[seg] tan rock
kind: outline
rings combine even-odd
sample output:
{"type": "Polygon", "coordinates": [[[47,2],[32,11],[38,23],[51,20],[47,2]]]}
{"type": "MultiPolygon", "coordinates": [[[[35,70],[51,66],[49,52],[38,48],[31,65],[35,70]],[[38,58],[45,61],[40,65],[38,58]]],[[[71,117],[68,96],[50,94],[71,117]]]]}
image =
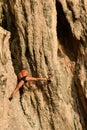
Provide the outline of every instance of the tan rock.
{"type": "Polygon", "coordinates": [[[75,130],[77,129],[82,130],[86,130],[87,126],[87,75],[86,56],[87,44],[86,46],[87,38],[87,32],[86,28],[87,24],[86,7],[86,0],[84,2],[77,0],[56,0],[58,1],[50,0],[30,0],[32,1],[26,0],[9,0],[3,4],[7,5],[6,6],[7,18],[6,17],[7,27],[8,31],[7,31],[0,26],[0,105],[1,103],[0,110],[0,126],[1,130],[66,130],[75,130]],[[36,82],[37,90],[31,90],[27,84],[17,94],[12,101],[8,99],[15,88],[17,84],[17,80],[16,75],[22,68],[27,68],[29,71],[31,76],[36,77],[46,77],[51,76],[51,83],[43,82],[36,82]]]}

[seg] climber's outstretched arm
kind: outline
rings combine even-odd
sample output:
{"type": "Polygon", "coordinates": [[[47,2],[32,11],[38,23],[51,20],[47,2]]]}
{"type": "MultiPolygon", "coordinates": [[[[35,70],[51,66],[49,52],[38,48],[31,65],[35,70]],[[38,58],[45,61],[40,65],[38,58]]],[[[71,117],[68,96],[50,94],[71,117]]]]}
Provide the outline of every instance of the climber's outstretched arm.
{"type": "Polygon", "coordinates": [[[30,77],[26,77],[26,80],[29,81],[47,81],[49,79],[45,78],[36,78],[30,77]]]}

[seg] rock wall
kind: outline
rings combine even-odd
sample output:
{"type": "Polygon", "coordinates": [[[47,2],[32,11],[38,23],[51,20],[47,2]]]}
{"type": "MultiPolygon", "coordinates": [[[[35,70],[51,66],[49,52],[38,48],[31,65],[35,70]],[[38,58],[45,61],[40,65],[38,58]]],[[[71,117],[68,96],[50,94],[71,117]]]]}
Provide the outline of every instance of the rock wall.
{"type": "Polygon", "coordinates": [[[86,0],[81,1],[75,0],[74,2],[71,0],[16,0],[0,1],[1,10],[3,17],[0,16],[0,25],[3,27],[0,27],[0,90],[0,100],[1,104],[0,108],[0,112],[2,116],[0,118],[0,129],[3,130],[66,130],[87,130],[87,86],[86,82],[87,78],[87,45],[86,41],[87,37],[87,32],[86,28],[87,22],[87,18],[86,14],[87,12],[86,8],[87,4],[86,0]],[[31,76],[36,77],[46,77],[51,76],[51,83],[43,82],[37,82],[33,83],[37,86],[37,90],[31,90],[27,83],[16,95],[12,101],[9,101],[9,97],[15,88],[17,84],[17,74],[23,68],[27,68],[31,76]]]}

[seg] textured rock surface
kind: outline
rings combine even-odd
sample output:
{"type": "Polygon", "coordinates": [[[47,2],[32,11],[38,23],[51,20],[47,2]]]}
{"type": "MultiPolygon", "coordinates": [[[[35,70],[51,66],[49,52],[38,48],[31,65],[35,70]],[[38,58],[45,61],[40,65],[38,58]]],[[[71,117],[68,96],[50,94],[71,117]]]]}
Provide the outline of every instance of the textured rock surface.
{"type": "Polygon", "coordinates": [[[0,100],[1,104],[0,109],[0,114],[2,115],[0,118],[0,126],[1,130],[66,130],[87,130],[87,57],[87,28],[86,30],[87,22],[87,4],[86,0],[81,1],[75,0],[42,0],[9,0],[3,2],[0,4],[1,8],[0,13],[2,11],[3,19],[0,14],[0,22],[3,28],[0,28],[0,100]],[[35,77],[46,77],[51,76],[51,83],[41,82],[36,82],[37,90],[31,90],[27,83],[24,87],[16,96],[11,102],[8,99],[10,95],[16,86],[17,82],[16,74],[24,67],[28,69],[31,75],[35,77]]]}

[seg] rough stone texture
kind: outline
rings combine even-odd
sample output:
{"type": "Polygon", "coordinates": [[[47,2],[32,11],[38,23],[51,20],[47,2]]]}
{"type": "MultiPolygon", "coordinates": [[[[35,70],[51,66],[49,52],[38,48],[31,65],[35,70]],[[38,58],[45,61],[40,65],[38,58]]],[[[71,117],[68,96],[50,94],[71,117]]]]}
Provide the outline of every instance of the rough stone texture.
{"type": "Polygon", "coordinates": [[[87,55],[87,28],[86,30],[87,24],[87,4],[86,0],[80,0],[82,1],[74,0],[76,1],[70,0],[22,0],[7,0],[3,2],[3,11],[1,7],[0,12],[4,11],[3,15],[2,24],[2,28],[0,28],[0,100],[1,104],[0,109],[0,114],[2,115],[0,118],[0,126],[1,130],[66,130],[87,130],[87,55]],[[19,71],[25,67],[29,70],[31,76],[38,77],[46,77],[51,76],[51,83],[41,82],[36,82],[37,90],[31,90],[27,84],[22,88],[22,92],[20,91],[11,102],[8,99],[10,95],[16,86],[17,82],[16,76],[19,71]],[[3,30],[4,28],[10,31],[3,30]]]}

